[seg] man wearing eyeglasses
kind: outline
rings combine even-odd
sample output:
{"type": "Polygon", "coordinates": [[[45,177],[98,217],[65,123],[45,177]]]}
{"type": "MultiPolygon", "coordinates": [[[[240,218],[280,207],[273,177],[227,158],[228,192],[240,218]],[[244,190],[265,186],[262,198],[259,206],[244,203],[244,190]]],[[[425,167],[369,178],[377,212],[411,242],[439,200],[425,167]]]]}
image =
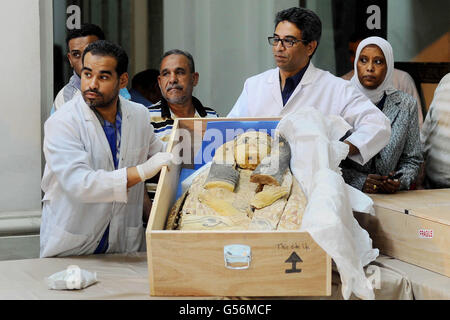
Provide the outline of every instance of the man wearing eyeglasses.
{"type": "Polygon", "coordinates": [[[320,19],[313,11],[302,8],[294,7],[277,13],[275,23],[275,30],[273,36],[269,37],[268,41],[272,48],[277,68],[269,70],[246,80],[243,90],[235,105],[227,117],[259,117],[263,115],[269,117],[284,116],[304,106],[313,106],[326,115],[340,115],[354,128],[346,135],[344,142],[349,145],[349,158],[362,165],[368,161],[382,149],[388,143],[390,136],[390,123],[384,114],[361,93],[354,88],[350,83],[337,77],[326,71],[316,68],[311,61],[320,41],[322,25],[320,19]]]}

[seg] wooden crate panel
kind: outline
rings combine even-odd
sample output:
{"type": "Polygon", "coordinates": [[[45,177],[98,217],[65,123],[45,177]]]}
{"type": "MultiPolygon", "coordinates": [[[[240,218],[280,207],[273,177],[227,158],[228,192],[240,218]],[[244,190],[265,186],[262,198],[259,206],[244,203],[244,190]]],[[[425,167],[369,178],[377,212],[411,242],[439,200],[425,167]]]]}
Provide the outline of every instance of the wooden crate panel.
{"type": "MultiPolygon", "coordinates": [[[[275,231],[268,232],[254,231],[237,232],[233,231],[180,231],[164,230],[166,219],[175,199],[180,172],[182,168],[193,168],[185,164],[171,164],[169,168],[162,169],[146,233],[150,289],[150,294],[156,296],[325,296],[331,294],[331,258],[314,241],[308,233],[275,231]],[[250,246],[252,259],[248,269],[232,270],[225,267],[224,254],[224,246],[235,244],[250,246]],[[290,262],[291,256],[302,261],[290,262]]],[[[186,147],[191,149],[191,161],[201,146],[202,137],[208,121],[276,120],[280,119],[255,118],[243,119],[195,119],[175,120],[174,128],[195,129],[188,139],[180,139],[179,130],[174,130],[168,144],[167,151],[172,152],[184,144],[191,143],[186,147]]]]}
{"type": "Polygon", "coordinates": [[[447,222],[450,207],[447,205],[450,198],[450,190],[425,190],[398,193],[398,195],[384,196],[373,196],[376,216],[374,217],[365,214],[355,213],[355,216],[359,222],[369,233],[373,241],[374,247],[379,248],[381,253],[450,277],[450,226],[447,222]]]}
{"type": "Polygon", "coordinates": [[[155,232],[151,235],[149,256],[151,260],[150,274],[151,280],[151,294],[165,296],[179,295],[190,296],[209,296],[213,295],[226,296],[319,296],[331,294],[331,263],[330,258],[312,239],[307,233],[278,232],[247,232],[243,233],[229,232],[175,232],[155,232]],[[251,247],[251,260],[249,269],[239,270],[232,270],[225,267],[223,247],[232,244],[243,244],[251,247]],[[303,262],[286,262],[294,252],[303,262]]]}

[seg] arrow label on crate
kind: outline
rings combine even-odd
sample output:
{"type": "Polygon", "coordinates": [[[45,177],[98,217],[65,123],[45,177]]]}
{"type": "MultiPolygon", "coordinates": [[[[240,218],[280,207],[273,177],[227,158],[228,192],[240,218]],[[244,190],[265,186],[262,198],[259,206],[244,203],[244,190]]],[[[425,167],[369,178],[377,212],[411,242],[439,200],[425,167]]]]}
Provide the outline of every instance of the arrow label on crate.
{"type": "Polygon", "coordinates": [[[297,263],[303,262],[301,258],[299,257],[295,251],[290,255],[290,257],[284,262],[287,263],[291,263],[293,268],[285,270],[285,273],[300,273],[301,271],[301,269],[297,269],[297,263]]]}

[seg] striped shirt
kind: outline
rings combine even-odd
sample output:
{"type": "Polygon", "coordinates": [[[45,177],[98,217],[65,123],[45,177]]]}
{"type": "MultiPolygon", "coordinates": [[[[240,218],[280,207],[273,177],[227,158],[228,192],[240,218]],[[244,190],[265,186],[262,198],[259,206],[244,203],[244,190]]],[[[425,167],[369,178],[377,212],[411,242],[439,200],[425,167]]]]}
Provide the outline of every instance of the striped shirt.
{"type": "Polygon", "coordinates": [[[421,131],[421,141],[423,144],[425,163],[425,169],[426,177],[431,187],[438,188],[450,188],[450,72],[443,77],[435,91],[433,100],[429,109],[421,131]]]}
{"type": "Polygon", "coordinates": [[[74,72],[70,79],[68,83],[60,90],[55,99],[51,113],[52,114],[56,111],[65,103],[69,101],[76,96],[81,93],[80,89],[81,85],[81,80],[79,76],[74,72]]]}
{"type": "MultiPolygon", "coordinates": [[[[170,109],[165,99],[162,99],[161,101],[148,107],[151,115],[151,123],[154,128],[154,132],[157,137],[161,139],[161,141],[166,142],[169,140],[170,134],[173,127],[174,121],[177,117],[170,109]]],[[[192,96],[192,101],[196,110],[194,118],[215,118],[220,117],[215,110],[209,107],[204,107],[200,101],[196,98],[192,96]]]]}

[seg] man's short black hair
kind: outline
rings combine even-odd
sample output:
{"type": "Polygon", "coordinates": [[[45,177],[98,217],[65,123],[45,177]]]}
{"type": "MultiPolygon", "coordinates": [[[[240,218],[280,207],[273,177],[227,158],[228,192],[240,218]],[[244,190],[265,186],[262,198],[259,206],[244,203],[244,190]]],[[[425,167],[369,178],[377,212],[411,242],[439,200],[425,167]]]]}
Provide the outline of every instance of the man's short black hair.
{"type": "Polygon", "coordinates": [[[83,52],[82,61],[84,65],[84,61],[85,55],[90,51],[92,55],[109,56],[115,58],[117,62],[116,71],[119,77],[124,73],[127,72],[128,64],[128,56],[123,48],[111,42],[104,40],[100,40],[89,44],[83,52]]]}
{"type": "Polygon", "coordinates": [[[105,36],[104,33],[100,27],[94,24],[87,23],[81,25],[80,29],[75,29],[69,30],[66,39],[66,43],[68,47],[68,45],[70,40],[77,38],[91,36],[96,36],[101,40],[105,40],[105,36]]]}
{"type": "Polygon", "coordinates": [[[189,52],[177,49],[173,49],[164,53],[161,59],[160,64],[160,66],[165,57],[172,55],[181,55],[185,56],[188,60],[188,62],[190,69],[191,73],[195,73],[195,65],[194,60],[192,56],[189,52]]]}
{"type": "Polygon", "coordinates": [[[132,88],[136,89],[136,88],[140,87],[144,89],[149,89],[153,87],[154,85],[158,83],[158,81],[159,71],[155,69],[147,69],[136,74],[132,79],[132,88]]]}
{"type": "MultiPolygon", "coordinates": [[[[276,14],[275,23],[275,29],[281,21],[287,21],[292,23],[296,25],[298,29],[302,31],[302,40],[306,40],[308,43],[312,41],[317,41],[317,48],[320,41],[322,30],[322,24],[320,19],[316,13],[311,10],[304,8],[297,7],[293,7],[281,11],[276,14]]],[[[312,57],[315,52],[310,56],[312,57]]]]}

